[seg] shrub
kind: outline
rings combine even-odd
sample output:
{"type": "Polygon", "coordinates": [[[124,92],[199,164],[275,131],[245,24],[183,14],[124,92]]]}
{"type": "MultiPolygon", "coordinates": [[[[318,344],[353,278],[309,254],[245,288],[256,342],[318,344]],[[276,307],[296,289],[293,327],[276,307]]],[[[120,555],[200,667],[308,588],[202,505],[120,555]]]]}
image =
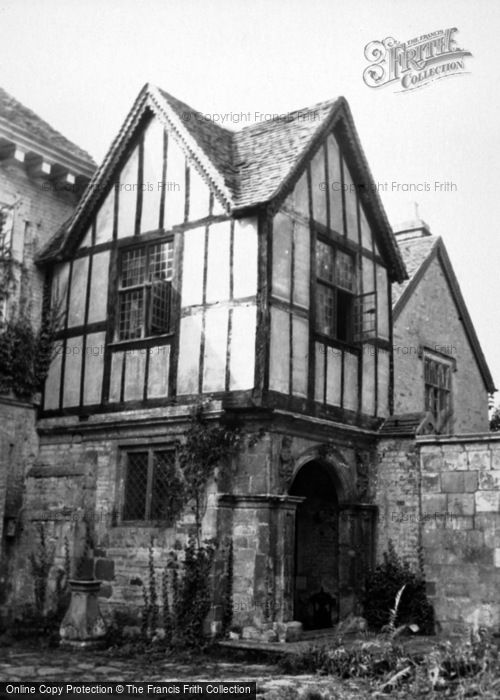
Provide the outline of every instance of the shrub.
{"type": "Polygon", "coordinates": [[[407,624],[417,624],[421,634],[432,634],[434,630],[434,614],[433,609],[427,598],[425,579],[422,572],[413,572],[408,562],[399,558],[391,541],[389,541],[388,551],[383,553],[383,562],[367,574],[363,604],[364,615],[372,629],[380,630],[383,626],[388,624],[390,619],[390,611],[399,590],[404,586],[404,590],[401,596],[395,622],[396,626],[407,624]]]}

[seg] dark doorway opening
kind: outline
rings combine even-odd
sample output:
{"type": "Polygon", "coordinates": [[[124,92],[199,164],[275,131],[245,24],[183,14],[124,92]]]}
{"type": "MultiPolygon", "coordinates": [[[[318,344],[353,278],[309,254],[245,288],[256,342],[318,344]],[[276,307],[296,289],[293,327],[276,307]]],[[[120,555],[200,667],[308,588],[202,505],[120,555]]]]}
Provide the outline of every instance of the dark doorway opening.
{"type": "Polygon", "coordinates": [[[296,517],[295,558],[294,599],[294,619],[302,622],[305,629],[318,629],[330,627],[338,621],[338,500],[336,490],[327,469],[319,462],[311,461],[302,467],[295,478],[290,493],[292,495],[306,498],[298,507],[296,517]]]}

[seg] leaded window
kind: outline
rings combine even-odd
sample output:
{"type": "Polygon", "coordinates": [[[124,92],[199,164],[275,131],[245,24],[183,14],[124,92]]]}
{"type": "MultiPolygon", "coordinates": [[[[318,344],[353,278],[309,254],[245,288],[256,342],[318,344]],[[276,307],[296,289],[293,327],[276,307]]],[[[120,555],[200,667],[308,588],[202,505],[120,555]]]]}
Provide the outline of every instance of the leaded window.
{"type": "Polygon", "coordinates": [[[160,521],[172,525],[179,514],[182,507],[182,480],[179,473],[174,449],[165,448],[144,448],[124,453],[125,467],[122,521],[160,521]]]}
{"type": "Polygon", "coordinates": [[[436,427],[441,430],[445,427],[451,415],[452,410],[451,401],[451,371],[452,369],[450,364],[430,357],[424,357],[425,406],[425,410],[431,413],[434,418],[436,427]]]}
{"type": "Polygon", "coordinates": [[[374,291],[357,296],[355,303],[354,326],[354,339],[359,343],[377,337],[377,322],[376,295],[374,291]]]}
{"type": "Polygon", "coordinates": [[[337,248],[322,240],[317,240],[316,248],[316,331],[331,338],[350,343],[353,339],[353,308],[356,283],[355,274],[355,263],[354,256],[337,248]]]}
{"type": "Polygon", "coordinates": [[[117,339],[122,340],[138,339],[170,332],[171,328],[172,287],[173,271],[173,241],[166,241],[128,248],[122,252],[120,261],[117,339]]]}

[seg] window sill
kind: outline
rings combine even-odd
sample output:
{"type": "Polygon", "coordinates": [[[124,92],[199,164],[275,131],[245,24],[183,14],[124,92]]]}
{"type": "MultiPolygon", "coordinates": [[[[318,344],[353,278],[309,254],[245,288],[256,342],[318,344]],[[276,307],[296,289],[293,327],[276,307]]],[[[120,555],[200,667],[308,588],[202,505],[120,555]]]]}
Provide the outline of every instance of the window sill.
{"type": "Polygon", "coordinates": [[[112,349],[117,348],[122,349],[128,347],[139,347],[142,345],[154,345],[155,343],[171,339],[176,335],[173,331],[159,335],[125,340],[116,340],[108,343],[108,347],[112,349]]]}
{"type": "Polygon", "coordinates": [[[324,343],[330,347],[332,347],[358,353],[360,352],[360,345],[356,343],[342,341],[320,333],[315,333],[315,341],[324,343]]]}

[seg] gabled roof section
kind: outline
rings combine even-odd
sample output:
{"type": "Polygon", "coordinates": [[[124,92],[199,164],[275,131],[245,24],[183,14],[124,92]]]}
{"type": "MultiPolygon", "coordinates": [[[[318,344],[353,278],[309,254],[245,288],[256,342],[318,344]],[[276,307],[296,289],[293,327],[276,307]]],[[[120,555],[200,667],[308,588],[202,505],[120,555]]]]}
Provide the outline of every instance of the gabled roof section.
{"type": "Polygon", "coordinates": [[[90,166],[92,171],[96,167],[93,159],[88,153],[66,138],[49,124],[38,116],[35,112],[26,107],[7,92],[0,86],[0,128],[4,127],[7,130],[16,132],[49,148],[54,148],[65,153],[82,162],[82,165],[90,166]]]}
{"type": "Polygon", "coordinates": [[[256,203],[270,201],[279,191],[281,186],[299,163],[303,155],[308,152],[311,142],[329,119],[340,100],[336,99],[317,104],[311,107],[250,125],[235,133],[233,153],[234,163],[237,174],[237,185],[235,195],[237,206],[242,208],[256,203]]]}
{"type": "Polygon", "coordinates": [[[428,235],[421,237],[402,241],[400,247],[404,262],[409,275],[408,281],[393,286],[393,314],[394,324],[404,308],[432,262],[437,259],[441,266],[457,308],[466,334],[474,354],[487,391],[491,393],[496,391],[492,377],[468,311],[449,257],[441,237],[428,235]]]}
{"type": "Polygon", "coordinates": [[[315,105],[309,108],[253,124],[235,132],[220,126],[163,90],[147,84],[141,91],[101,166],[90,183],[64,233],[59,232],[59,244],[53,241],[39,259],[46,259],[62,252],[68,240],[98,196],[110,182],[119,159],[130,141],[142,117],[148,109],[155,113],[161,121],[173,131],[188,155],[196,164],[229,212],[237,216],[268,203],[283,200],[302,173],[307,163],[326,136],[335,128],[341,136],[343,147],[357,183],[361,183],[360,196],[379,234],[379,246],[387,259],[391,278],[400,282],[406,278],[406,271],[393,233],[386,216],[365,156],[346,100],[342,97],[315,105]]]}
{"type": "Polygon", "coordinates": [[[227,190],[227,194],[234,192],[236,175],[233,167],[232,146],[234,133],[202,115],[191,107],[171,95],[165,91],[157,88],[157,93],[165,102],[184,128],[198,148],[201,154],[208,158],[222,178],[227,190]]]}

